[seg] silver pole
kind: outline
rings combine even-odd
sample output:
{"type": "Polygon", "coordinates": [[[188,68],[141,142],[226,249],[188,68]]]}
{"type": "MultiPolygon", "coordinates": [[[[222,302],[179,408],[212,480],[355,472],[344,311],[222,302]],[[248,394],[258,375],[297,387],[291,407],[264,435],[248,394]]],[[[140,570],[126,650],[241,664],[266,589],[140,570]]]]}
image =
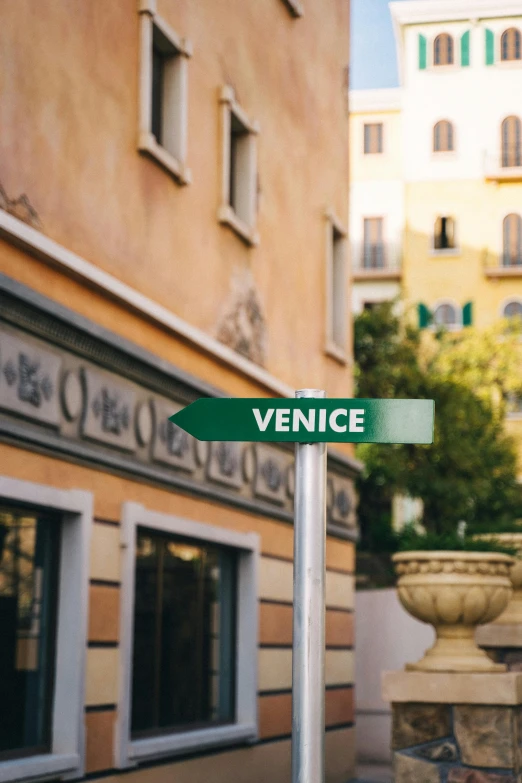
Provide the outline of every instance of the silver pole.
{"type": "MultiPolygon", "coordinates": [[[[292,783],[324,783],[324,700],[325,696],[324,673],[325,580],[326,496],[326,443],[301,444],[296,442],[295,453],[294,581],[293,618],[292,783]]],[[[305,389],[296,392],[296,398],[325,398],[325,391],[305,389]]]]}

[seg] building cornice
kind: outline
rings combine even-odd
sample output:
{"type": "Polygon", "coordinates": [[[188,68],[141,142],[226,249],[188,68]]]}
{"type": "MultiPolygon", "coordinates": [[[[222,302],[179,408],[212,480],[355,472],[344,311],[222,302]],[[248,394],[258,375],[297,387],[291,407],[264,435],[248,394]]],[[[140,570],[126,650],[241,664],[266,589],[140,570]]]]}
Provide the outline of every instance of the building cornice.
{"type": "Polygon", "coordinates": [[[400,25],[407,25],[425,23],[498,18],[518,16],[522,18],[522,8],[520,0],[395,0],[389,4],[393,20],[400,25]]]}
{"type": "Polygon", "coordinates": [[[69,276],[79,280],[89,288],[99,291],[127,309],[135,312],[167,331],[181,338],[198,349],[264,388],[282,397],[294,397],[294,389],[253,362],[240,356],[234,351],[203,331],[193,326],[158,303],[33,228],[0,209],[0,237],[31,255],[60,270],[69,276]]]}
{"type": "Polygon", "coordinates": [[[400,88],[390,88],[386,89],[351,90],[349,93],[349,108],[351,113],[375,112],[398,111],[402,108],[402,92],[400,88]]]}

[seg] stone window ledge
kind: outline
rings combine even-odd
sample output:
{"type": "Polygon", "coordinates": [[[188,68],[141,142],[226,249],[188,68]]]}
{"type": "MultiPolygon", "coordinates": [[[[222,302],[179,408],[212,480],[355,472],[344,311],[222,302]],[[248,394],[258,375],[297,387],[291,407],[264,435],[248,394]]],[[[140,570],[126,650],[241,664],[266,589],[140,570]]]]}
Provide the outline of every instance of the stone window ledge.
{"type": "Polygon", "coordinates": [[[192,180],[190,169],[179,161],[157,142],[155,136],[149,132],[141,132],[139,138],[138,147],[141,153],[155,160],[167,173],[171,174],[178,183],[182,185],[190,184],[192,180]]]}

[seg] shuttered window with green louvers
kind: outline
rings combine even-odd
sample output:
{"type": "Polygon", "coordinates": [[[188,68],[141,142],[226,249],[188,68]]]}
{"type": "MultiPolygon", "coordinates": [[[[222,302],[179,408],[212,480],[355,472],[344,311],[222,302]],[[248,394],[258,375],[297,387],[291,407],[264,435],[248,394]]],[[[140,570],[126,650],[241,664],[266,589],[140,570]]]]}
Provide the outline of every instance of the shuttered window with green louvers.
{"type": "Polygon", "coordinates": [[[473,304],[471,301],[464,304],[462,312],[463,322],[463,327],[472,326],[473,322],[473,304]]]}
{"type": "Polygon", "coordinates": [[[420,34],[418,39],[419,47],[419,69],[423,70],[427,68],[427,41],[426,37],[420,34]]]}
{"type": "Polygon", "coordinates": [[[432,319],[432,315],[428,307],[424,303],[419,303],[417,307],[418,311],[418,318],[419,328],[424,329],[428,327],[431,323],[432,319]]]}
{"type": "Polygon", "coordinates": [[[495,51],[494,53],[495,41],[493,30],[485,29],[485,59],[486,65],[493,65],[495,60],[495,51]]]}
{"type": "Polygon", "coordinates": [[[466,31],[461,37],[461,66],[466,67],[470,66],[470,32],[466,31]]]}

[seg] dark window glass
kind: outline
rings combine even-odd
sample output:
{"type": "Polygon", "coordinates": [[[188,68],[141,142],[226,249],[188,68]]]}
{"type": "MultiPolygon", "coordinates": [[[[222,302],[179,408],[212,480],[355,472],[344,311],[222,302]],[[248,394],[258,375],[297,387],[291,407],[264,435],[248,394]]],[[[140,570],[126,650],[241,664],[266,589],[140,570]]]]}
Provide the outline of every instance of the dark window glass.
{"type": "Polygon", "coordinates": [[[453,39],[447,32],[436,36],[434,43],[434,57],[433,59],[434,65],[449,65],[454,63],[454,51],[453,39]]]}
{"type": "Polygon", "coordinates": [[[438,217],[435,223],[434,242],[434,249],[453,249],[456,247],[455,240],[455,222],[453,218],[449,217],[438,217]]]}
{"type": "Polygon", "coordinates": [[[452,123],[446,120],[440,120],[434,127],[434,133],[433,148],[435,152],[445,152],[454,150],[454,135],[452,123]]]}
{"type": "Polygon", "coordinates": [[[383,152],[383,124],[381,123],[364,124],[364,154],[374,154],[383,152]]]}
{"type": "Polygon", "coordinates": [[[457,325],[457,313],[456,308],[449,304],[442,304],[435,309],[433,319],[435,324],[441,326],[452,326],[457,325]]]}
{"type": "Polygon", "coordinates": [[[51,747],[51,708],[55,662],[55,640],[59,546],[59,521],[43,514],[9,508],[0,508],[0,759],[49,752],[51,747]]]}
{"type": "Polygon", "coordinates": [[[518,317],[522,317],[522,303],[518,301],[512,301],[505,306],[504,311],[504,316],[507,318],[518,317]]]}
{"type": "Polygon", "coordinates": [[[140,528],[137,535],[135,582],[134,629],[131,732],[134,737],[200,727],[206,725],[235,721],[235,705],[236,573],[236,554],[231,550],[140,528]]]}
{"type": "Polygon", "coordinates": [[[383,237],[383,224],[384,222],[382,217],[374,217],[372,218],[364,218],[363,231],[364,240],[362,264],[362,268],[384,268],[385,264],[385,259],[383,237]]]}
{"type": "Polygon", "coordinates": [[[240,209],[245,198],[245,193],[247,185],[247,164],[249,131],[240,121],[235,114],[231,112],[230,148],[229,181],[229,204],[239,217],[244,210],[240,209]]]}
{"type": "Polygon", "coordinates": [[[165,56],[157,46],[153,46],[152,59],[152,85],[151,130],[158,144],[162,144],[163,136],[163,98],[164,84],[165,56]]]}
{"type": "Polygon", "coordinates": [[[513,213],[506,216],[503,222],[503,266],[517,266],[522,265],[522,219],[520,215],[513,213]]]}
{"type": "Polygon", "coordinates": [[[506,61],[515,60],[519,60],[522,58],[521,43],[521,34],[519,30],[515,28],[510,28],[502,34],[501,41],[501,60],[506,61]]]}
{"type": "Polygon", "coordinates": [[[503,121],[501,130],[502,152],[502,167],[515,167],[522,166],[522,124],[520,120],[517,116],[510,116],[503,121]]]}

